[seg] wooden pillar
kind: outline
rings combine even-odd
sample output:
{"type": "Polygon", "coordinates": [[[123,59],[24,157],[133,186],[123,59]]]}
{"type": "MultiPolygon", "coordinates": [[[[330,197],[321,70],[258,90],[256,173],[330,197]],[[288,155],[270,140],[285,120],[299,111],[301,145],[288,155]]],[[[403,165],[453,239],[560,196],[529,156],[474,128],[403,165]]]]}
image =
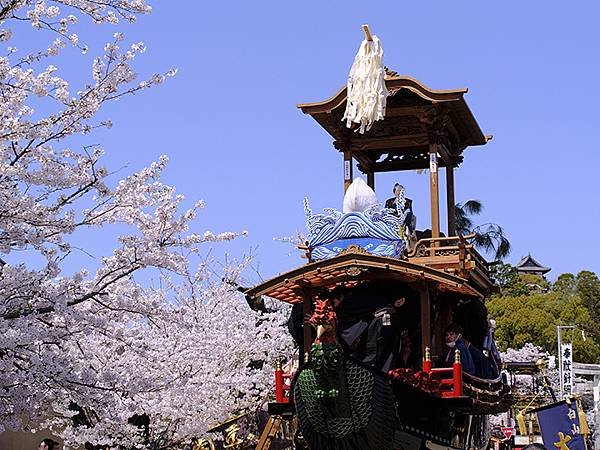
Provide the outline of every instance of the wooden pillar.
{"type": "Polygon", "coordinates": [[[438,238],[440,234],[439,205],[439,192],[438,173],[437,150],[437,144],[430,144],[429,148],[430,162],[430,189],[431,211],[431,222],[432,238],[438,238]]]}
{"type": "Polygon", "coordinates": [[[344,191],[345,193],[352,182],[353,177],[352,150],[344,150],[344,191]]]}
{"type": "Polygon", "coordinates": [[[303,334],[304,348],[302,352],[299,356],[299,360],[300,364],[306,362],[306,357],[310,352],[313,341],[314,332],[313,331],[312,325],[308,323],[308,319],[312,314],[312,290],[308,288],[303,288],[303,334]]]}
{"type": "Polygon", "coordinates": [[[436,297],[435,301],[437,306],[437,316],[435,322],[434,328],[432,350],[437,354],[441,353],[444,348],[445,338],[444,329],[451,323],[452,305],[449,298],[445,297],[436,297]]]}
{"type": "Polygon", "coordinates": [[[429,347],[431,348],[431,296],[429,287],[425,285],[420,288],[420,317],[421,321],[422,343],[422,348],[429,347]]]}
{"type": "Polygon", "coordinates": [[[371,189],[375,190],[375,173],[372,171],[368,171],[367,174],[367,183],[371,188],[371,189]]]}
{"type": "Polygon", "coordinates": [[[447,201],[448,223],[448,236],[456,236],[456,226],[455,203],[454,180],[454,168],[451,164],[446,167],[446,187],[447,201]]]}

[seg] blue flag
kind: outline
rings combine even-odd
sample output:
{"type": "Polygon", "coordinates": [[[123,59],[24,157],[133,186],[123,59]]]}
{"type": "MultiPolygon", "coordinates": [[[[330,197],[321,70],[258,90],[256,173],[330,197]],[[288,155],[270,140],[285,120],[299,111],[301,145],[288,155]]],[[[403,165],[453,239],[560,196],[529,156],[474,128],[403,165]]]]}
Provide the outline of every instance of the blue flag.
{"type": "Polygon", "coordinates": [[[586,445],[584,437],[580,432],[580,425],[576,401],[574,401],[569,404],[563,401],[540,408],[536,410],[543,440],[545,447],[550,450],[586,450],[586,445]]]}

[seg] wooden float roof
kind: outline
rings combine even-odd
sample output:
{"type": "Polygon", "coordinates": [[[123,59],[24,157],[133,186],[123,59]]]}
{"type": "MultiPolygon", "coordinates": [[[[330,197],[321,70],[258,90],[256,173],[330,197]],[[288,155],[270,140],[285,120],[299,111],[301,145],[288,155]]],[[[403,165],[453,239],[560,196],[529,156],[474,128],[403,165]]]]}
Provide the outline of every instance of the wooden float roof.
{"type": "Polygon", "coordinates": [[[451,165],[455,166],[462,162],[462,151],[469,146],[485,145],[492,137],[484,135],[473,114],[464,99],[464,95],[468,90],[464,88],[449,90],[432,90],[413,78],[387,70],[386,85],[389,92],[384,120],[375,122],[370,130],[362,134],[352,132],[356,127],[348,129],[345,122],[341,120],[345,110],[347,95],[346,87],[341,88],[333,97],[324,101],[297,105],[304,113],[311,115],[335,140],[334,145],[339,151],[351,150],[363,169],[375,172],[429,168],[429,145],[433,140],[442,145],[440,166],[451,165]]]}
{"type": "Polygon", "coordinates": [[[279,275],[248,290],[245,294],[255,297],[265,295],[291,304],[302,303],[303,293],[306,289],[329,289],[342,284],[349,284],[369,280],[377,281],[415,284],[422,283],[434,284],[440,292],[451,292],[471,297],[480,298],[484,296],[470,285],[467,280],[445,272],[424,266],[414,264],[395,258],[372,255],[359,248],[348,250],[332,258],[309,263],[301,267],[279,275]]]}

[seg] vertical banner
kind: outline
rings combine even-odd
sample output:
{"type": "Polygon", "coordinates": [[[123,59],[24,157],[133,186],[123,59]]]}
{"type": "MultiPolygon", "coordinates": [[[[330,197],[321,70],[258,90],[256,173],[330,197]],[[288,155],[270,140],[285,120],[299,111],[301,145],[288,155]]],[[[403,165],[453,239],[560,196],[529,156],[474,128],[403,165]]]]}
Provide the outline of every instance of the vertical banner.
{"type": "Polygon", "coordinates": [[[433,173],[437,172],[438,163],[437,158],[437,153],[432,153],[434,152],[430,153],[430,169],[431,173],[433,173]]]}
{"type": "Polygon", "coordinates": [[[561,380],[560,379],[562,391],[565,396],[571,395],[573,386],[573,372],[572,368],[573,360],[572,347],[572,343],[562,343],[561,350],[562,370],[560,374],[561,380]]]}
{"type": "Polygon", "coordinates": [[[581,433],[577,404],[575,401],[569,403],[562,401],[536,410],[544,445],[547,449],[566,450],[586,450],[586,446],[584,437],[581,433]]]}
{"type": "Polygon", "coordinates": [[[350,180],[351,182],[351,177],[350,173],[351,165],[350,167],[351,161],[347,160],[345,160],[344,163],[344,180],[350,180]]]}

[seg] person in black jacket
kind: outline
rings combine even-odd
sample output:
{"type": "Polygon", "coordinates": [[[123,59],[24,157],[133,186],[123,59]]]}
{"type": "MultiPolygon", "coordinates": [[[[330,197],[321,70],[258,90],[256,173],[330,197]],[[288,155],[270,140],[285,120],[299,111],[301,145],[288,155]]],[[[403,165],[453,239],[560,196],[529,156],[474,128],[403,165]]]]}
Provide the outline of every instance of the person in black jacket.
{"type": "Polygon", "coordinates": [[[479,378],[488,379],[492,378],[491,373],[491,368],[488,360],[482,351],[465,338],[464,340],[465,344],[472,358],[474,366],[474,371],[472,374],[479,378]]]}
{"type": "Polygon", "coordinates": [[[293,339],[295,343],[298,347],[302,354],[304,346],[303,317],[303,303],[293,304],[287,323],[288,330],[293,339]]]}
{"type": "Polygon", "coordinates": [[[438,361],[439,367],[452,367],[454,363],[456,349],[460,352],[460,361],[462,365],[462,369],[467,373],[474,374],[475,370],[475,366],[472,357],[462,336],[463,332],[462,327],[456,323],[452,323],[445,329],[445,349],[438,361]]]}
{"type": "MultiPolygon", "coordinates": [[[[414,215],[412,206],[413,200],[405,197],[405,201],[404,206],[402,212],[405,212],[406,214],[405,220],[403,225],[407,227],[410,235],[415,231],[416,219],[413,219],[414,215]]],[[[401,193],[404,189],[404,187],[398,183],[396,183],[393,189],[394,197],[387,199],[385,203],[385,208],[391,209],[395,211],[397,210],[397,206],[401,193]]]]}

